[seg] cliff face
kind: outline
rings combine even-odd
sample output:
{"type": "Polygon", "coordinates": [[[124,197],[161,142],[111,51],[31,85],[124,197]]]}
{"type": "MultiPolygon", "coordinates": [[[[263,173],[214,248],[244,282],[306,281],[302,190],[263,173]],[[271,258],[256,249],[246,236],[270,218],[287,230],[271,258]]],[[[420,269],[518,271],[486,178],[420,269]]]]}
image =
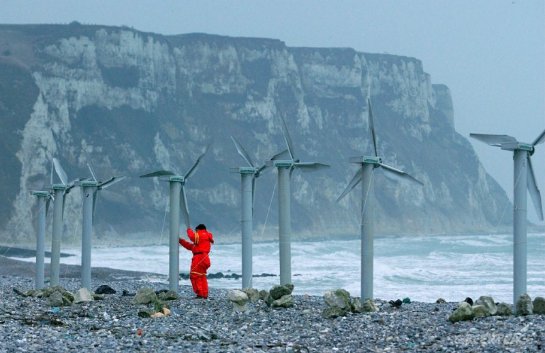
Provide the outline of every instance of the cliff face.
{"type": "MultiPolygon", "coordinates": [[[[168,183],[136,177],[141,174],[161,168],[185,173],[207,144],[213,141],[212,148],[186,186],[193,223],[205,223],[217,233],[236,238],[239,231],[240,177],[229,172],[229,168],[244,165],[230,140],[231,135],[240,140],[257,160],[263,161],[284,148],[279,116],[286,120],[299,158],[332,164],[331,169],[314,173],[294,172],[292,179],[292,228],[297,235],[358,234],[360,219],[359,188],[340,203],[334,202],[356,170],[348,161],[348,157],[372,153],[366,117],[366,96],[371,93],[379,151],[386,163],[407,171],[425,183],[423,187],[386,178],[375,172],[377,207],[376,232],[381,233],[448,233],[490,231],[507,221],[501,215],[509,206],[508,198],[496,182],[484,171],[468,141],[454,130],[454,109],[447,86],[433,84],[417,59],[397,56],[359,53],[351,49],[289,48],[278,40],[235,38],[199,34],[164,36],[120,28],[73,24],[66,26],[0,26],[0,156],[2,163],[0,193],[4,202],[0,207],[0,226],[3,241],[33,239],[35,232],[35,201],[29,192],[49,183],[51,157],[60,159],[70,179],[89,176],[86,163],[90,163],[99,176],[126,175],[130,178],[101,193],[96,216],[95,232],[98,239],[149,233],[153,237],[169,229],[163,221],[168,201],[168,183]]],[[[270,169],[258,180],[254,220],[255,238],[274,237],[277,222],[276,171],[270,169]]],[[[81,232],[81,195],[76,188],[67,196],[65,237],[77,241],[81,232]]]]}

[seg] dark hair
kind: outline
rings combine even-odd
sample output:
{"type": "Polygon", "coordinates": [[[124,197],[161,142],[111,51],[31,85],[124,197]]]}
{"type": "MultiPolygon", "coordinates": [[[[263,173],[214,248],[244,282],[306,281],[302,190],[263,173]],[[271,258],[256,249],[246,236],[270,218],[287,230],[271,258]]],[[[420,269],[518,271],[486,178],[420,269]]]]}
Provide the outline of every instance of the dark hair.
{"type": "Polygon", "coordinates": [[[200,224],[194,229],[199,230],[206,230],[206,226],[204,224],[200,224]]]}

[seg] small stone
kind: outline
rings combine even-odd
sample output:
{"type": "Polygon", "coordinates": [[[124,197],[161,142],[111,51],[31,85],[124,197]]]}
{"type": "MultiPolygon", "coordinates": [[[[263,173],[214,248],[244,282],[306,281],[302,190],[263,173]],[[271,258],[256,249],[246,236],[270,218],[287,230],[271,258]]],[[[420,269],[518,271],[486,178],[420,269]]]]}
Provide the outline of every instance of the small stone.
{"type": "Polygon", "coordinates": [[[359,297],[357,297],[351,299],[351,311],[354,313],[362,313],[363,311],[363,306],[359,297]]]}
{"type": "Polygon", "coordinates": [[[265,290],[260,290],[259,293],[259,297],[260,299],[265,301],[265,299],[269,296],[269,292],[265,290]]]}
{"type": "Polygon", "coordinates": [[[402,302],[405,304],[410,304],[411,302],[410,298],[408,297],[404,297],[406,298],[403,298],[402,302]]]}
{"type": "Polygon", "coordinates": [[[171,310],[165,307],[162,309],[162,313],[166,316],[172,315],[171,314],[171,310]]]}
{"type": "Polygon", "coordinates": [[[246,304],[249,300],[248,295],[244,292],[241,290],[236,289],[234,290],[230,290],[227,295],[229,302],[230,300],[233,304],[233,309],[236,311],[245,311],[246,309],[246,304]]]}
{"type": "Polygon", "coordinates": [[[533,304],[531,299],[529,295],[527,294],[522,294],[518,299],[516,305],[516,315],[520,316],[531,315],[533,312],[533,304]]]}
{"type": "Polygon", "coordinates": [[[545,313],[545,298],[541,297],[536,297],[533,302],[533,313],[535,314],[544,315],[545,313]]]}
{"type": "Polygon", "coordinates": [[[473,302],[472,298],[468,297],[466,297],[464,301],[465,302],[469,304],[469,305],[473,305],[474,304],[474,300],[473,302]]]}
{"type": "Polygon", "coordinates": [[[394,301],[392,300],[390,300],[389,303],[392,307],[399,308],[402,306],[403,302],[402,300],[398,299],[394,301]]]}
{"type": "Polygon", "coordinates": [[[442,298],[438,298],[436,301],[437,304],[445,304],[446,302],[446,300],[442,298]]]}
{"type": "Polygon", "coordinates": [[[156,312],[150,315],[151,318],[159,318],[166,317],[164,316],[166,315],[161,312],[156,312]]]}

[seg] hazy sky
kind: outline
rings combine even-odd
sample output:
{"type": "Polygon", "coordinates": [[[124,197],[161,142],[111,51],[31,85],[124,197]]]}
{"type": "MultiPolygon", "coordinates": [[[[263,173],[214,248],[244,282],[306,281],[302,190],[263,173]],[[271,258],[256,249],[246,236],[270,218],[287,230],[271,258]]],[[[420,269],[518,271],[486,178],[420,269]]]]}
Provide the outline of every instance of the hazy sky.
{"type": "MultiPolygon", "coordinates": [[[[335,1],[305,0],[181,1],[107,0],[101,1],[79,0],[0,0],[0,23],[68,23],[75,20],[85,24],[127,25],[139,30],[167,34],[199,32],[235,36],[261,37],[281,39],[289,46],[333,47],[350,47],[362,52],[385,53],[415,57],[422,60],[425,71],[431,74],[432,82],[445,84],[450,88],[454,103],[456,129],[466,137],[471,132],[509,134],[523,141],[532,142],[545,127],[545,0],[339,0],[335,1]]],[[[511,153],[479,143],[471,141],[487,171],[500,182],[511,198],[513,187],[513,163],[511,153]]],[[[545,192],[545,143],[535,153],[533,163],[540,188],[545,192]]],[[[531,218],[536,220],[531,202],[528,207],[531,218]]],[[[504,217],[512,217],[512,211],[508,210],[504,217]]]]}

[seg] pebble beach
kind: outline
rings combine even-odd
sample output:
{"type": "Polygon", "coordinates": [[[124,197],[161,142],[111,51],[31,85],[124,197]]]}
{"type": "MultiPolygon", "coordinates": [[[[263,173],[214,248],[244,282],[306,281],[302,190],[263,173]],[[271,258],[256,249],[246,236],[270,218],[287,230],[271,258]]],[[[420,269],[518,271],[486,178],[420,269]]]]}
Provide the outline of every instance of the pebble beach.
{"type": "MultiPolygon", "coordinates": [[[[158,290],[167,288],[166,283],[150,282],[146,273],[93,268],[93,285],[109,285],[117,293],[104,295],[105,299],[59,307],[51,307],[45,298],[26,297],[16,293],[33,289],[32,265],[0,256],[0,352],[281,352],[545,352],[545,315],[511,316],[491,316],[453,323],[447,319],[459,303],[428,303],[412,302],[397,308],[387,302],[393,298],[376,299],[375,303],[379,310],[373,313],[358,313],[332,319],[321,316],[325,306],[323,296],[295,295],[293,308],[271,308],[261,300],[249,303],[245,311],[234,310],[233,305],[227,298],[228,290],[211,288],[209,300],[195,299],[188,281],[182,281],[178,294],[179,298],[168,302],[171,315],[159,318],[141,318],[138,311],[149,309],[149,305],[133,304],[133,297],[122,293],[134,293],[145,286],[158,290]]],[[[78,266],[63,265],[61,285],[70,292],[78,291],[80,282],[78,266]]]]}

